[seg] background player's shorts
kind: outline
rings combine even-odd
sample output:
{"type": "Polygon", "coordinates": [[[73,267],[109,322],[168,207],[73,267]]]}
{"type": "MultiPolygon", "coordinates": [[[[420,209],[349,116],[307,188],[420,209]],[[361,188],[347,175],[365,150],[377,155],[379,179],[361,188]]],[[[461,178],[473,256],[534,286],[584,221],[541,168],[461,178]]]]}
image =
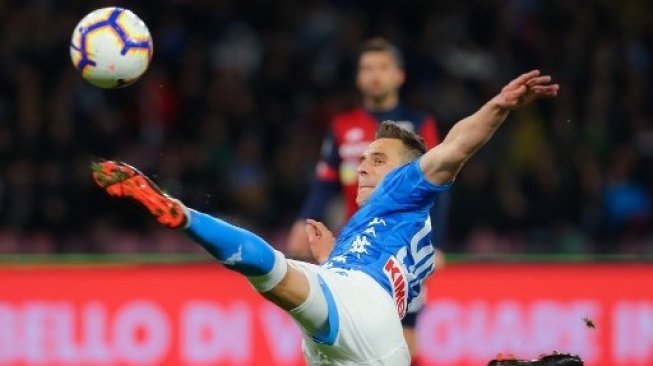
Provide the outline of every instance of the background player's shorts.
{"type": "Polygon", "coordinates": [[[421,309],[411,312],[407,312],[401,322],[404,327],[414,328],[416,327],[417,319],[418,315],[421,310],[421,309]]]}
{"type": "Polygon", "coordinates": [[[406,366],[410,364],[410,354],[404,339],[401,324],[393,300],[381,286],[364,272],[334,268],[328,269],[304,262],[289,260],[290,264],[300,269],[309,277],[318,281],[308,279],[311,286],[310,291],[318,291],[325,295],[322,286],[326,286],[327,297],[331,296],[337,309],[338,325],[337,333],[332,345],[318,343],[310,335],[304,334],[303,350],[306,358],[310,365],[371,365],[406,366]]]}
{"type": "Polygon", "coordinates": [[[423,288],[419,295],[415,298],[411,302],[406,314],[401,321],[403,327],[415,328],[419,314],[425,306],[426,292],[427,294],[426,288],[423,288]]]}

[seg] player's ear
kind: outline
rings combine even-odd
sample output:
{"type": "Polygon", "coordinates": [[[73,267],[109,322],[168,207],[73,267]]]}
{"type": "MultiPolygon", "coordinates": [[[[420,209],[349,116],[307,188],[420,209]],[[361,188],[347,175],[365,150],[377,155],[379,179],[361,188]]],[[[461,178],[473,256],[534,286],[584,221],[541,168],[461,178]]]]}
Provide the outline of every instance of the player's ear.
{"type": "Polygon", "coordinates": [[[396,85],[399,87],[403,85],[405,81],[406,75],[404,70],[400,68],[397,69],[396,78],[396,85]]]}

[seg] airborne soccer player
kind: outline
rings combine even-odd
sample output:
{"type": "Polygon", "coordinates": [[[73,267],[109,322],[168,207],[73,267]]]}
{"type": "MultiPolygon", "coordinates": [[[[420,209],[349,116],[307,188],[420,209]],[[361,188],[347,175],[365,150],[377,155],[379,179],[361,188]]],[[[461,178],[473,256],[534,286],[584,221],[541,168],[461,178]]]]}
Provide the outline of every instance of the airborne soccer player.
{"type": "Polygon", "coordinates": [[[419,136],[392,123],[383,123],[377,133],[377,138],[363,152],[357,169],[358,181],[357,201],[361,207],[343,228],[327,261],[321,266],[287,259],[258,236],[221,220],[185,207],[181,202],[162,193],[147,177],[128,165],[110,160],[93,165],[93,177],[111,196],[135,201],[145,207],[163,226],[182,229],[227,267],[244,275],[263,296],[290,314],[303,331],[305,357],[310,365],[375,365],[404,366],[410,363],[410,355],[403,336],[400,320],[422,290],[423,282],[433,269],[434,256],[429,236],[431,228],[428,213],[437,194],[449,188],[465,162],[486,143],[512,110],[538,99],[556,96],[560,87],[538,71],[532,71],[516,78],[476,112],[455,125],[440,145],[427,151],[419,136]]]}

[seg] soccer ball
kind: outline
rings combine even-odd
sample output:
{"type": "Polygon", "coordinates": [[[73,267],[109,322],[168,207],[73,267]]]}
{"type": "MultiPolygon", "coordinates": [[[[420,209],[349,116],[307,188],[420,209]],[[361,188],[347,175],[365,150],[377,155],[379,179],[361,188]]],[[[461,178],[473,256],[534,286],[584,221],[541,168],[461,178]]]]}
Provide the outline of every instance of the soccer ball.
{"type": "Polygon", "coordinates": [[[84,17],[76,26],[73,33],[70,46],[70,53],[73,64],[84,79],[96,86],[103,88],[119,88],[135,82],[148,68],[153,52],[153,46],[151,36],[147,27],[141,19],[129,10],[116,7],[108,7],[93,11],[84,17]]]}

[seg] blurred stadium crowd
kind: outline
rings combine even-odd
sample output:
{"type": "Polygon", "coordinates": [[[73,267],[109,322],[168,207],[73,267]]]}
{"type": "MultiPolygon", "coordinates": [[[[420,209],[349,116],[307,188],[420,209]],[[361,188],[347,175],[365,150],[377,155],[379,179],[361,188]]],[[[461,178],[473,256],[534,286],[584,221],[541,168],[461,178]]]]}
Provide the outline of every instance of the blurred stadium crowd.
{"type": "Polygon", "coordinates": [[[357,46],[368,37],[382,34],[404,50],[408,80],[402,94],[406,103],[429,111],[437,118],[442,136],[456,120],[472,112],[512,76],[535,67],[553,75],[563,87],[559,98],[513,115],[494,140],[466,166],[453,190],[445,250],[453,252],[494,253],[608,253],[653,254],[653,4],[647,0],[610,1],[487,0],[481,1],[355,1],[331,0],[280,1],[184,0],[119,2],[34,0],[0,2],[0,154],[3,166],[0,177],[0,252],[187,252],[196,249],[176,233],[157,229],[149,220],[101,195],[92,185],[87,166],[93,157],[124,159],[154,176],[163,187],[192,207],[232,218],[280,245],[307,192],[321,140],[333,114],[358,102],[353,81],[357,46]],[[149,26],[155,42],[154,60],[144,78],[130,87],[114,91],[99,90],[83,82],[70,64],[68,44],[73,27],[86,13],[105,4],[132,8],[149,26]]]}

